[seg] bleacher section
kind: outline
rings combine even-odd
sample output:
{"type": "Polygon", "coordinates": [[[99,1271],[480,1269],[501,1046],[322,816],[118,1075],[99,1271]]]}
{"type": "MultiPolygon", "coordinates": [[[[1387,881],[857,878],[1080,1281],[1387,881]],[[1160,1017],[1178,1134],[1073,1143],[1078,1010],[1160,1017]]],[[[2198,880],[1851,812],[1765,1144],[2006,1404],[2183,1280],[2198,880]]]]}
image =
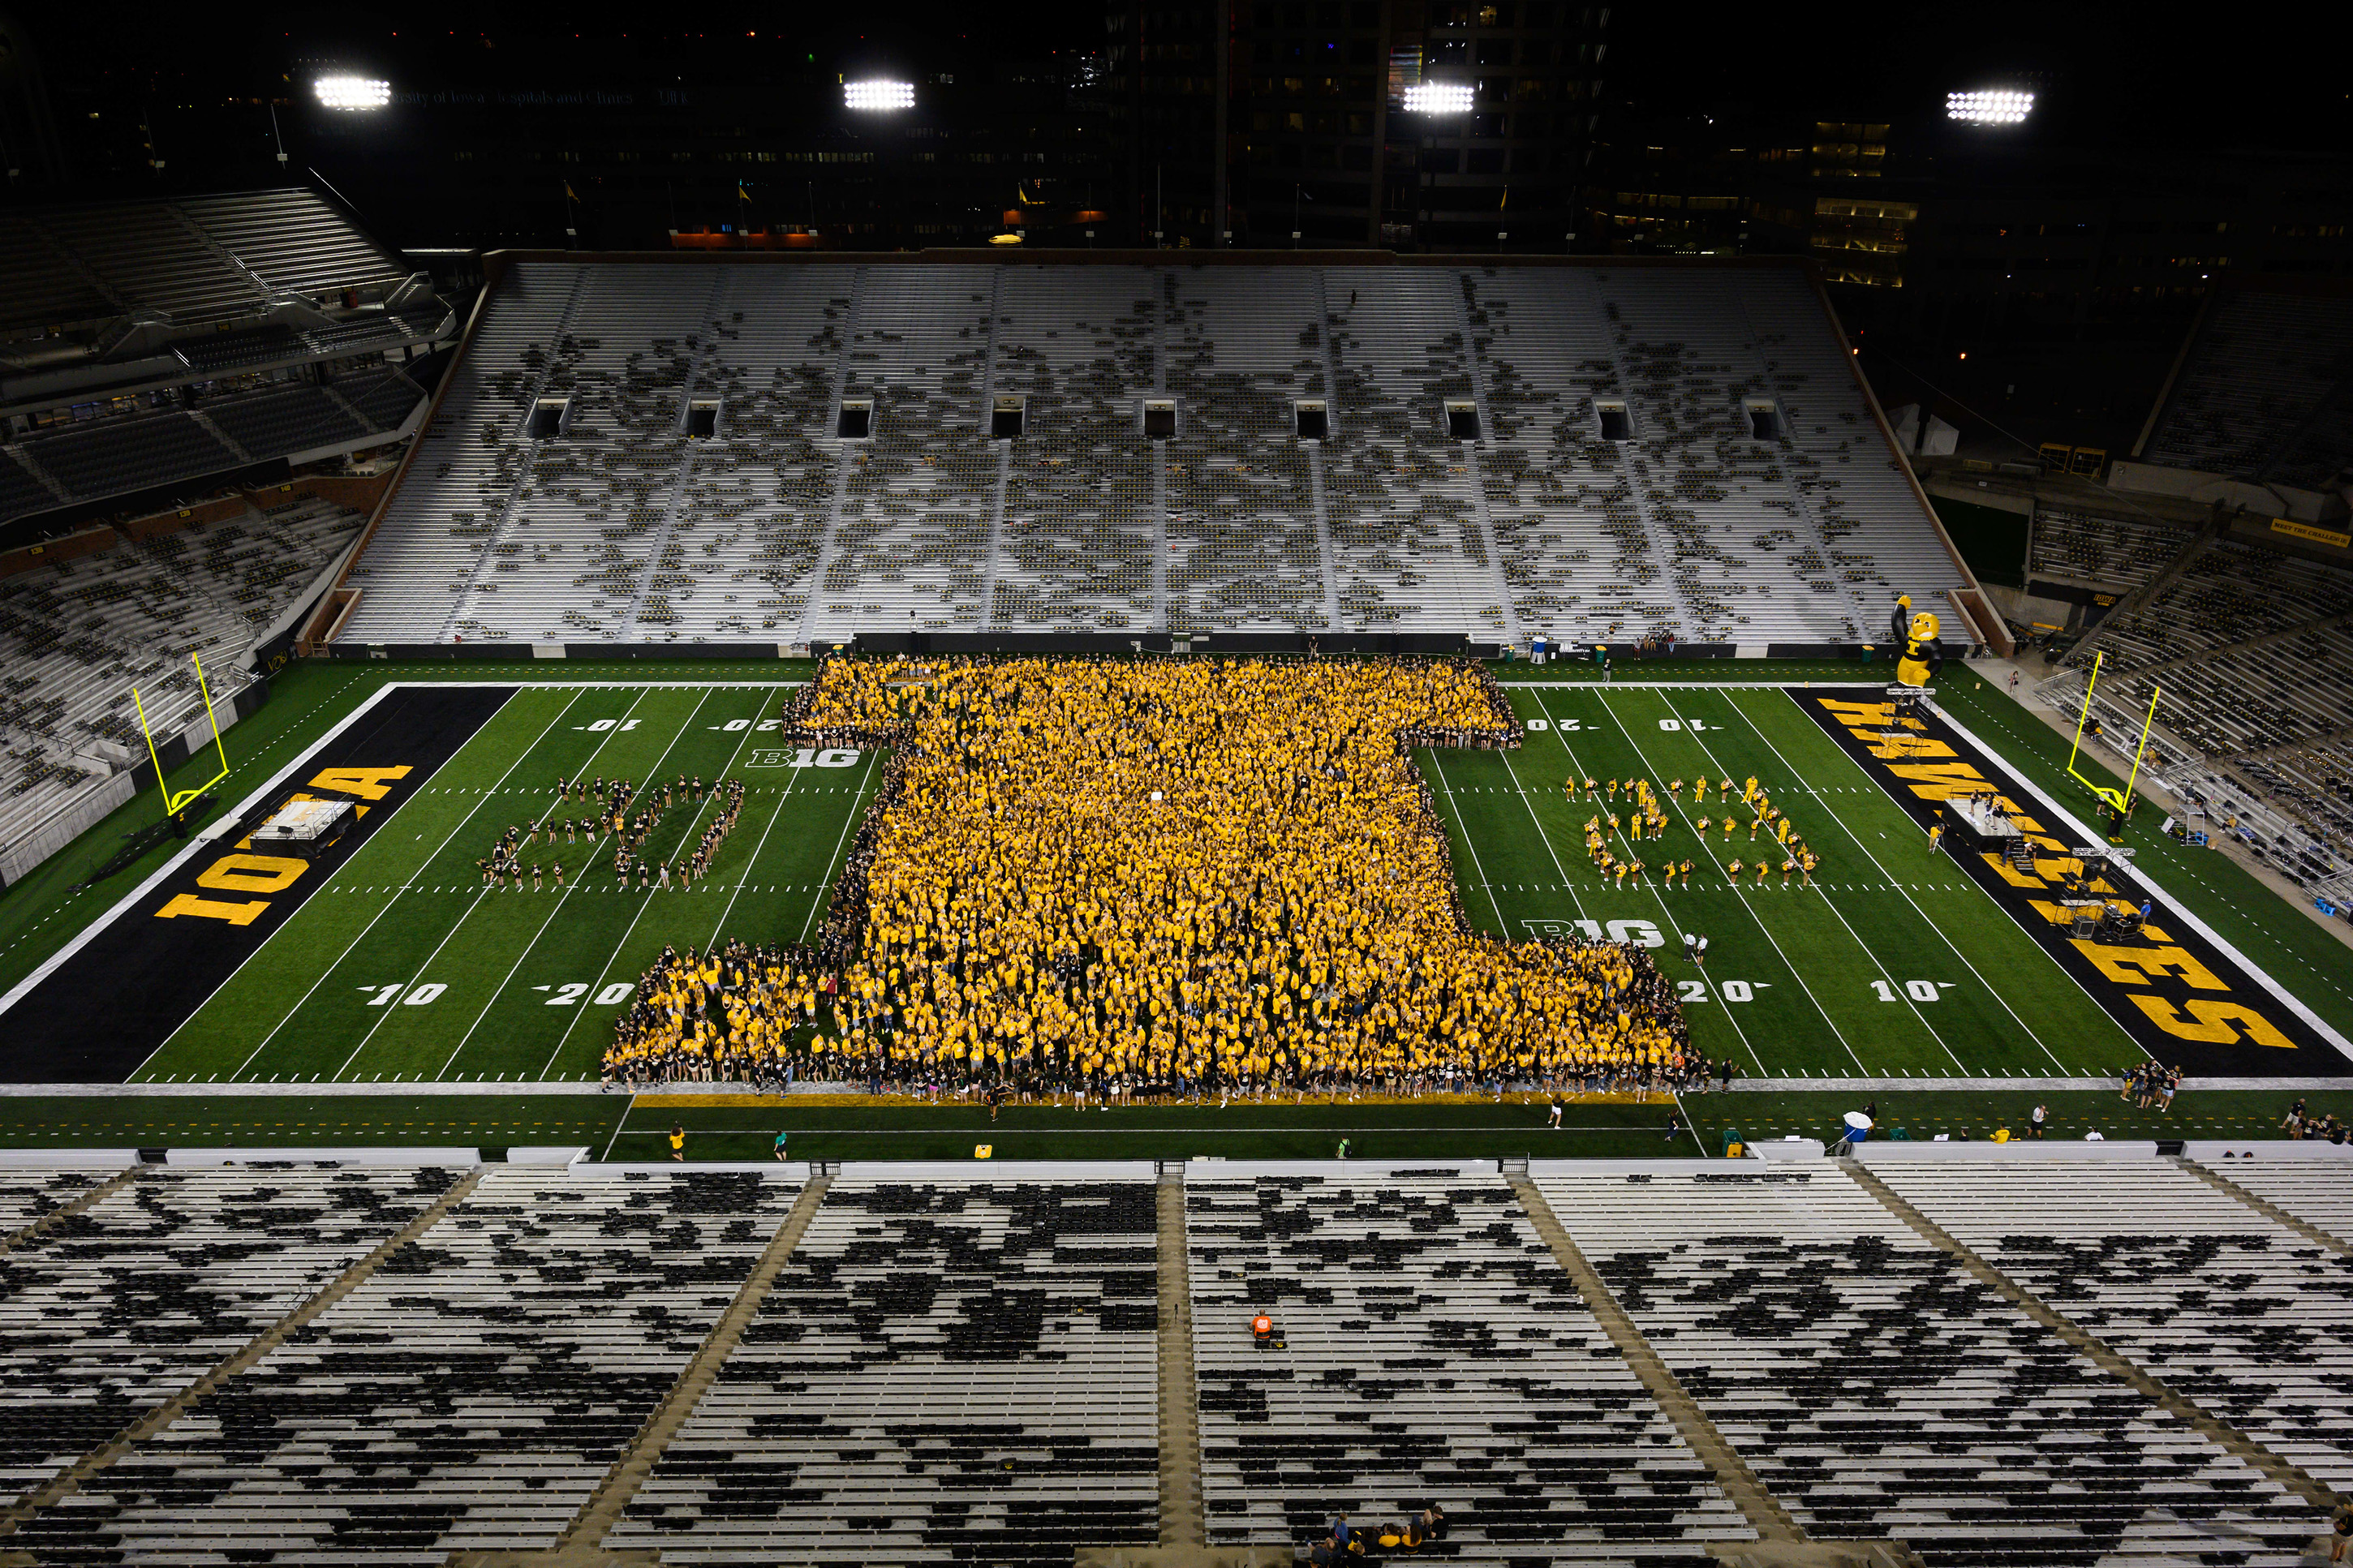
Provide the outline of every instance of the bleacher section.
{"type": "Polygon", "coordinates": [[[354,375],[348,384],[280,381],[258,391],[201,402],[192,412],[167,412],[100,421],[17,441],[0,450],[0,519],[227,473],[270,458],[297,458],[383,443],[399,431],[425,393],[396,369],[387,367],[354,375]],[[37,474],[55,483],[54,490],[32,478],[37,474]]]}
{"type": "Polygon", "coordinates": [[[1028,1563],[1063,1568],[1082,1547],[1152,1544],[1159,1537],[1155,1187],[1147,1166],[1138,1175],[1052,1183],[847,1179],[836,1183],[747,1333],[607,1541],[615,1550],[659,1550],[663,1563],[1028,1563]]]}
{"type": "Polygon", "coordinates": [[[49,330],[142,310],[184,326],[227,320],[265,310],[280,294],[315,296],[345,289],[378,289],[400,281],[410,270],[312,192],[299,188],[161,201],[116,203],[87,207],[22,209],[0,216],[0,330],[49,330]]]}
{"type": "MultiPolygon", "coordinates": [[[[1585,1174],[1556,1162],[1536,1184],[1564,1226],[1669,1368],[1804,1530],[1818,1538],[1901,1538],[1933,1563],[2049,1565],[2146,1562],[2200,1563],[2220,1547],[2292,1562],[2312,1528],[2308,1510],[2253,1468],[2084,1359],[1917,1234],[1835,1166],[1585,1174]]],[[[2076,1205],[2052,1184],[2004,1171],[1989,1173],[2055,1210],[2076,1205]]]]}
{"type": "Polygon", "coordinates": [[[1697,1543],[1755,1535],[1622,1361],[1500,1176],[1406,1172],[1351,1177],[1304,1174],[1187,1181],[1187,1228],[1204,1499],[1210,1545],[1310,1540],[1340,1510],[1371,1529],[1439,1503],[1455,1519],[1445,1553],[1461,1563],[1708,1562],[1697,1543]],[[1257,1349],[1248,1325],[1262,1310],[1282,1328],[1286,1349],[1257,1349]]]}
{"type": "Polygon", "coordinates": [[[2353,395],[2353,294],[2312,291],[2272,292],[2249,285],[2226,289],[2214,298],[2156,423],[2137,455],[2148,462],[2252,480],[2268,480],[2323,491],[2340,482],[2352,450],[2344,441],[2353,395]]]}
{"type": "Polygon", "coordinates": [[[156,733],[166,737],[204,714],[188,655],[202,657],[216,706],[248,681],[239,663],[255,640],[350,544],[364,520],[359,512],[298,496],[268,511],[172,532],[0,579],[0,849],[16,843],[67,805],[80,788],[144,757],[131,692],[139,686],[156,733]]]}
{"type": "Polygon", "coordinates": [[[256,464],[281,459],[307,462],[387,443],[425,396],[389,360],[458,331],[452,303],[311,191],[292,189],[0,213],[0,522],[63,511],[62,521],[160,502],[222,482],[256,464]]]}
{"type": "Polygon", "coordinates": [[[2150,763],[2158,780],[2210,816],[2209,828],[2232,824],[2244,843],[2319,896],[2353,891],[2353,572],[2229,538],[2197,543],[2179,535],[2174,556],[2191,552],[2179,574],[2141,604],[2111,616],[2073,649],[2043,694],[2064,710],[2079,704],[2085,678],[2098,655],[2100,718],[2112,735],[2138,734],[2154,689],[2159,696],[2150,763]]]}
{"type": "Polygon", "coordinates": [[[2333,1489],[2353,1489],[2353,1440],[2334,1415],[2341,1402],[2337,1370],[2353,1351],[2353,1287],[2341,1258],[2167,1162],[2080,1162],[2051,1167],[2038,1179],[1980,1166],[1905,1161],[1873,1162],[1873,1173],[1937,1226],[2075,1323],[2185,1395],[2333,1489]]]}
{"type": "Polygon", "coordinates": [[[2030,576],[2055,577],[2093,584],[2120,593],[2139,587],[2186,548],[2195,536],[2188,531],[2095,514],[2066,508],[2037,505],[2031,521],[2028,570],[2030,576]]]}
{"type": "MultiPolygon", "coordinates": [[[[0,1292],[0,1492],[12,1494],[38,1486],[206,1373],[420,1215],[455,1179],[445,1170],[289,1167],[281,1170],[146,1171],[73,1219],[5,1256],[5,1292],[0,1292]]],[[[43,1521],[62,1539],[84,1533],[57,1514],[43,1521]]]]}
{"type": "Polygon", "coordinates": [[[1820,644],[1873,635],[1897,591],[1936,605],[1965,580],[1880,431],[1816,296],[1797,268],[841,264],[674,266],[532,261],[510,268],[487,305],[441,407],[350,583],[362,595],[341,637],[346,643],[801,641],[902,633],[1399,633],[1443,642],[1674,636],[1737,645],[1820,644]],[[533,442],[523,428],[537,400],[572,398],[562,435],[533,442]],[[1603,439],[1595,399],[1626,403],[1632,439],[1603,439]],[[1018,438],[990,439],[997,398],[1025,399],[1018,438]],[[684,435],[689,400],[723,401],[711,439],[684,435]],[[1299,402],[1325,404],[1325,438],[1294,435],[1299,402]],[[872,405],[865,436],[839,435],[842,402],[872,405]],[[1145,403],[1174,405],[1166,440],[1146,435],[1145,403]],[[1449,403],[1475,411],[1479,440],[1450,433],[1449,403]],[[1757,437],[1749,403],[1770,404],[1773,433],[1757,437]]]}
{"type": "Polygon", "coordinates": [[[547,1548],[676,1381],[784,1219],[799,1186],[783,1173],[493,1171],[434,1227],[301,1331],[17,1535],[47,1563],[182,1558],[195,1541],[216,1560],[440,1564],[452,1551],[547,1548]]]}
{"type": "Polygon", "coordinates": [[[2210,1165],[2231,1182],[2304,1222],[2353,1246],[2353,1165],[2332,1159],[2314,1160],[2264,1158],[2247,1161],[2212,1161],[2210,1165]]]}
{"type": "Polygon", "coordinates": [[[0,1239],[35,1224],[69,1204],[103,1181],[111,1173],[63,1169],[52,1172],[28,1171],[0,1171],[0,1239]]]}
{"type": "MultiPolygon", "coordinates": [[[[1869,1170],[2041,1304],[2028,1310],[1910,1225],[1840,1163],[1538,1161],[1535,1186],[1609,1292],[1607,1329],[1493,1166],[1256,1165],[849,1166],[809,1192],[799,1166],[148,1166],[0,1259],[0,1500],[23,1494],[0,1552],[37,1563],[444,1564],[478,1551],[583,1562],[1057,1568],[1090,1552],[1160,1544],[1288,1556],[1343,1515],[1371,1534],[1434,1503],[1447,1517],[1420,1555],[1484,1568],[1556,1563],[1707,1564],[1736,1558],[1768,1518],[1814,1541],[1899,1542],[1929,1568],[2284,1568],[2325,1559],[2323,1489],[2353,1481],[2353,1446],[2337,1417],[2353,1296],[2341,1257],[2172,1161],[2143,1152],[1886,1145],[1870,1151],[1869,1170]],[[1191,1343],[1158,1310],[1181,1181],[1191,1343]],[[1165,1399],[1159,1368],[1190,1350],[1197,1405],[1165,1399]],[[2042,1326],[2048,1308],[2104,1343],[2095,1356],[2042,1326]],[[1263,1310],[1282,1342],[1259,1348],[1249,1321],[1263,1310]],[[2167,1385],[2163,1404],[2109,1352],[2167,1385]],[[770,1253],[803,1220],[789,1259],[770,1253]]],[[[2212,1166],[2263,1198],[2342,1232],[2353,1202],[2343,1151],[2273,1157],[2212,1166]]],[[[72,1200],[105,1172],[0,1173],[0,1221],[72,1200]]]]}

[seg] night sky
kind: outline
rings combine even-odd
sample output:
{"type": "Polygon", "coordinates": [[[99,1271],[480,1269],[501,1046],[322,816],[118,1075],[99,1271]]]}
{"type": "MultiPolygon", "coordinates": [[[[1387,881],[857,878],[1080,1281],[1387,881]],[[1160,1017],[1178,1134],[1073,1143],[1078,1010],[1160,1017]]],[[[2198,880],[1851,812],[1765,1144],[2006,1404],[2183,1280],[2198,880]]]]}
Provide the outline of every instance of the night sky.
{"type": "MultiPolygon", "coordinates": [[[[2046,95],[2040,135],[2079,144],[2339,150],[2353,142],[2353,92],[2300,6],[2188,11],[2020,3],[1908,5],[1838,0],[1795,5],[1614,4],[1608,76],[1613,100],[1645,117],[1760,110],[1807,118],[1933,116],[1947,88],[2002,84],[2035,72],[2046,95]]],[[[1018,5],[977,6],[965,0],[897,0],[889,7],[716,4],[687,8],[493,4],[468,5],[26,6],[51,84],[68,96],[154,71],[180,89],[261,93],[295,56],[383,51],[388,74],[424,36],[441,45],[412,69],[539,79],[643,65],[676,47],[642,31],[649,21],[690,24],[713,39],[786,34],[832,67],[899,53],[937,61],[965,50],[1033,55],[1099,45],[1103,7],[1092,0],[1028,0],[1018,5]],[[449,32],[497,37],[496,51],[449,52],[449,32]],[[632,29],[628,51],[595,45],[632,29]],[[575,27],[588,47],[569,47],[575,27]]]]}

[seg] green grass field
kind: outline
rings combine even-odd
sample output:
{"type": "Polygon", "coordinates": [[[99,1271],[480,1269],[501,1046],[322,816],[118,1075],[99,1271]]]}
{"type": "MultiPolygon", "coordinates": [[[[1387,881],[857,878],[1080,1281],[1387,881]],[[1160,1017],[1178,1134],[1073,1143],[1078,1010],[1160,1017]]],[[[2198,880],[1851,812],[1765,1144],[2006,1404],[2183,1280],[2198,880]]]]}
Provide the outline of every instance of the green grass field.
{"type": "MultiPolygon", "coordinates": [[[[591,1079],[626,988],[664,945],[797,940],[813,930],[879,766],[877,753],[797,759],[765,731],[806,666],[389,666],[299,665],[279,681],[273,702],[228,734],[234,773],[222,799],[239,800],[390,680],[519,681],[516,693],[143,1063],[134,1078],[155,1083],[510,1083],[591,1079]],[[743,819],[706,882],[691,893],[617,888],[607,845],[537,846],[523,857],[567,866],[565,889],[484,891],[474,866],[507,826],[586,811],[551,795],[559,775],[662,778],[741,776],[750,787],[743,819]]],[[[1978,1079],[2110,1076],[2144,1054],[2099,1005],[1947,857],[1930,856],[1916,825],[1772,680],[1854,681],[1856,668],[1741,666],[1672,667],[1688,683],[1599,685],[1574,668],[1503,672],[1529,737],[1519,752],[1424,752],[1418,758],[1448,823],[1466,909],[1475,922],[1513,939],[1557,929],[1655,942],[1701,1048],[1757,1079],[1978,1079]],[[1672,806],[1666,840],[1618,850],[1697,862],[1692,887],[1606,881],[1585,857],[1581,825],[1596,807],[1563,796],[1567,776],[1689,778],[1759,778],[1825,860],[1814,887],[1725,883],[1722,862],[1757,854],[1746,827],[1697,840],[1688,793],[1672,806]],[[1704,973],[1678,956],[1685,931],[1711,939],[1704,973]]],[[[2136,826],[2145,868],[2336,1028],[2353,1029],[2345,950],[2219,855],[2176,846],[2136,826]]],[[[71,888],[125,829],[110,822],[0,900],[0,984],[14,983],[162,864],[171,846],[90,889],[71,888]]],[[[2080,795],[2061,772],[2066,745],[2000,693],[1964,675],[1945,684],[1943,704],[2036,784],[2080,795]]],[[[298,1123],[350,1138],[422,1123],[343,1097],[309,1102],[298,1123]]],[[[480,1142],[566,1142],[574,1132],[526,1136],[512,1102],[435,1109],[433,1124],[480,1128],[480,1142]]],[[[1516,1132],[1447,1120],[1406,1138],[1398,1153],[1476,1152],[1516,1132]]],[[[559,1111],[583,1141],[645,1131],[593,1100],[559,1111]]],[[[1657,1135],[1597,1106],[1593,1146],[1624,1153],[1657,1135]]],[[[649,849],[658,858],[697,837],[704,811],[673,806],[649,849]]],[[[1331,1130],[1266,1128],[1268,1152],[1307,1153],[1331,1130]]],[[[1059,1153],[1099,1152],[1113,1121],[1047,1140],[1059,1153]]],[[[964,1130],[944,1127],[910,1150],[968,1154],[964,1130]]],[[[247,1116],[213,1117],[216,1127],[274,1124],[261,1101],[247,1116]]],[[[154,810],[152,794],[124,809],[125,825],[154,810]]],[[[0,1117],[32,1128],[27,1100],[0,1117]]],[[[168,1100],[140,1112],[164,1126],[168,1100]]]]}
{"type": "MultiPolygon", "coordinates": [[[[1665,1104],[1577,1103],[1553,1131],[1541,1103],[1328,1104],[1006,1109],[995,1123],[977,1107],[881,1103],[867,1107],[745,1099],[734,1103],[684,1106],[615,1094],[252,1094],[26,1098],[5,1102],[0,1148],[68,1145],[114,1148],[573,1145],[615,1162],[666,1159],[670,1128],[685,1127],[691,1160],[769,1160],[777,1131],[788,1132],[791,1157],[810,1160],[967,1160],[985,1142],[997,1159],[1325,1159],[1345,1136],[1354,1158],[1715,1157],[1728,1136],[1835,1138],[1842,1113],[1875,1102],[1883,1126],[1923,1140],[1965,1132],[1981,1141],[2001,1125],[2023,1130],[2035,1102],[2048,1105],[2051,1141],[2075,1142],[2094,1128],[2109,1140],[2274,1138],[2291,1094],[2256,1091],[2185,1092],[2170,1112],[2138,1111],[2107,1090],[2041,1092],[1935,1089],[1873,1092],[1777,1089],[1685,1097],[1671,1139],[1665,1104]]],[[[2306,1096],[2313,1111],[2353,1117],[2353,1089],[2306,1096]]]]}
{"type": "MultiPolygon", "coordinates": [[[[153,1081],[523,1081],[593,1077],[620,999],[665,945],[706,947],[725,932],[792,942],[808,933],[834,879],[849,826],[877,774],[872,752],[844,767],[775,765],[792,754],[761,742],[785,696],[781,685],[584,686],[524,687],[156,1053],[136,1076],[153,1081]],[[509,826],[587,811],[552,794],[557,777],[673,778],[681,774],[745,779],[746,807],[712,876],[690,892],[619,887],[605,841],[533,846],[523,859],[568,867],[566,888],[485,890],[474,865],[509,826]]],[[[712,806],[673,805],[644,852],[659,860],[697,838],[712,806]]]]}
{"type": "Polygon", "coordinates": [[[1499,933],[1523,939],[1546,921],[1649,921],[1676,953],[1687,931],[1711,939],[1704,976],[1670,956],[1696,1044],[1757,1076],[1959,1077],[2110,1074],[2144,1055],[2098,1005],[1947,857],[1929,855],[1921,830],[1778,689],[1546,689],[1524,686],[1512,694],[1523,720],[1546,723],[1518,752],[1423,753],[1423,765],[1453,820],[1457,865],[1471,915],[1499,933]],[[1693,858],[1698,869],[1692,887],[1605,880],[1586,858],[1581,826],[1599,807],[1565,798],[1566,777],[1691,779],[1704,771],[1715,779],[1757,777],[1825,861],[1811,889],[1773,876],[1732,886],[1720,868],[1768,847],[1746,826],[1700,843],[1694,821],[1711,807],[1673,802],[1664,843],[1618,844],[1620,857],[1693,858]]]}

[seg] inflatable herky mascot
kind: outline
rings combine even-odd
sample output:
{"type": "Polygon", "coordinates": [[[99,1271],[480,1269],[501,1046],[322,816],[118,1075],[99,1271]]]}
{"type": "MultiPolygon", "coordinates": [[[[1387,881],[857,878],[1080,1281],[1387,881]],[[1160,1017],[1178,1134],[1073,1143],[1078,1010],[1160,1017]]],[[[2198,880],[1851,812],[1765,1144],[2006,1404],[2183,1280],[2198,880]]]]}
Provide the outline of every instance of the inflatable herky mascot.
{"type": "Polygon", "coordinates": [[[1939,620],[1932,611],[1912,612],[1909,595],[1900,595],[1890,621],[1893,638],[1903,647],[1895,671],[1898,684],[1924,688],[1936,676],[1947,656],[1939,636],[1939,620]]]}

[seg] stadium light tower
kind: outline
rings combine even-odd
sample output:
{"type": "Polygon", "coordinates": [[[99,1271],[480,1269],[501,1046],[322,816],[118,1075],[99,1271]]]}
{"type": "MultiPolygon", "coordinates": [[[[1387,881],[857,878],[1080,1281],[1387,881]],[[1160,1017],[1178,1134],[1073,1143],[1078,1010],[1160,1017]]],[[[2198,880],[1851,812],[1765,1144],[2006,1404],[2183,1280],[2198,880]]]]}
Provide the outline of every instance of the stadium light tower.
{"type": "Polygon", "coordinates": [[[2014,125],[2024,122],[2033,109],[2035,95],[2031,92],[2009,89],[1948,92],[1947,98],[1947,119],[1967,124],[1993,126],[2014,125]]]}
{"type": "Polygon", "coordinates": [[[313,84],[314,94],[321,106],[332,110],[365,111],[384,109],[389,101],[389,85],[387,81],[346,74],[333,74],[319,78],[313,84]]]}
{"type": "MultiPolygon", "coordinates": [[[[1428,141],[1440,121],[1469,113],[1474,106],[1474,90],[1468,85],[1457,83],[1424,82],[1405,88],[1400,103],[1405,111],[1415,116],[1420,132],[1417,139],[1418,163],[1427,163],[1428,141]]],[[[1425,215],[1429,207],[1427,169],[1417,169],[1418,208],[1416,217],[1416,238],[1420,249],[1428,250],[1425,215]]]]}
{"type": "Polygon", "coordinates": [[[912,83],[886,80],[866,80],[843,84],[845,108],[858,111],[885,112],[912,108],[914,103],[914,91],[912,83]]]}

